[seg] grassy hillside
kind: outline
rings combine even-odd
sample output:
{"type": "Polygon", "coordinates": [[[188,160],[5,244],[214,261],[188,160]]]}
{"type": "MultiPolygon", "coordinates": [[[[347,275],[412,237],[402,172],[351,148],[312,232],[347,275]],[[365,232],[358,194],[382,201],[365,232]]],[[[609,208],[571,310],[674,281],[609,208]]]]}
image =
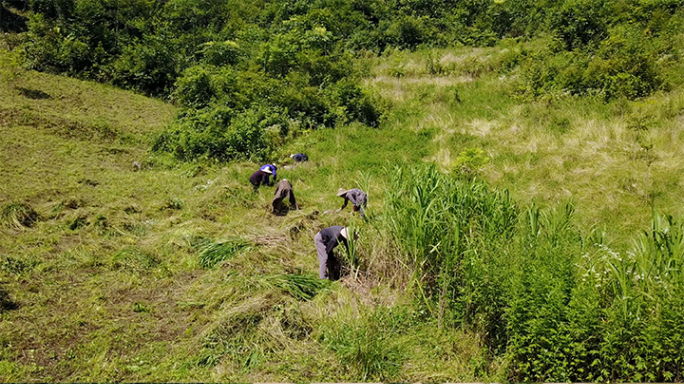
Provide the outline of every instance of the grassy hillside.
{"type": "Polygon", "coordinates": [[[365,89],[383,99],[388,112],[377,130],[358,124],[338,129],[303,130],[275,156],[282,165],[294,151],[307,152],[312,162],[277,174],[291,181],[302,209],[277,218],[269,213],[271,188],[253,194],[246,180],[258,164],[246,162],[223,164],[208,162],[185,163],[148,151],[154,136],[174,119],[174,106],[99,84],[22,70],[5,64],[0,81],[0,205],[3,209],[0,231],[0,319],[0,377],[4,381],[337,381],[365,380],[430,381],[507,380],[508,358],[486,344],[483,331],[462,326],[444,327],[428,314],[407,267],[391,256],[398,251],[384,227],[393,166],[435,162],[441,170],[485,180],[492,188],[508,189],[521,211],[533,203],[554,209],[572,200],[576,208],[572,229],[587,235],[593,226],[605,231],[611,249],[627,251],[638,231],[649,227],[652,208],[675,215],[683,213],[678,198],[683,194],[684,94],[679,89],[638,101],[611,101],[554,94],[536,101],[515,96],[515,78],[493,72],[508,47],[399,52],[371,60],[372,74],[363,81],[365,89]],[[315,276],[318,267],[312,238],[321,227],[352,223],[362,232],[357,249],[362,271],[331,284],[319,284],[315,276]],[[359,187],[369,192],[369,222],[350,216],[350,209],[334,216],[320,213],[342,204],[334,192],[340,187],[359,187]],[[36,210],[35,222],[17,223],[19,203],[36,210]]]}

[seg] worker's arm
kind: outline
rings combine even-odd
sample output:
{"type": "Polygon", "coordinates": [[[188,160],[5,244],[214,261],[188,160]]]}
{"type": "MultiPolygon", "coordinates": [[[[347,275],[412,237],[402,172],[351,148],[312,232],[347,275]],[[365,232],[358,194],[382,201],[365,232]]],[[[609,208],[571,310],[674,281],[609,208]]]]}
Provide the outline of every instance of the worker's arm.
{"type": "Polygon", "coordinates": [[[340,240],[344,245],[347,251],[347,254],[350,255],[350,251],[347,239],[346,239],[342,237],[340,240]]]}
{"type": "Polygon", "coordinates": [[[344,203],[342,207],[335,212],[339,212],[343,210],[348,204],[349,199],[345,197],[344,203]]]}

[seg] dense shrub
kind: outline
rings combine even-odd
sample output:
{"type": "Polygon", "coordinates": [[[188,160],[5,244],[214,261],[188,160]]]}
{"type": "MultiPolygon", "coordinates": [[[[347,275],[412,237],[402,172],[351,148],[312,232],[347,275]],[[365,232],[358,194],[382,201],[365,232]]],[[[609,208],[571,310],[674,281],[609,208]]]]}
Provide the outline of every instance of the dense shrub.
{"type": "MultiPolygon", "coordinates": [[[[231,119],[219,118],[220,124],[210,122],[209,117],[225,116],[226,107],[239,115],[252,108],[278,110],[282,117],[309,129],[358,121],[371,126],[378,125],[381,115],[378,103],[362,93],[353,59],[357,53],[371,51],[379,54],[389,49],[415,49],[421,46],[491,45],[501,38],[546,36],[548,47],[527,52],[513,52],[498,64],[506,74],[520,67],[519,93],[535,98],[550,94],[599,95],[607,99],[621,97],[636,99],[668,87],[664,63],[674,63],[681,47],[681,29],[684,19],[681,3],[673,0],[642,0],[627,2],[603,2],[591,0],[533,1],[526,0],[412,1],[383,0],[363,1],[321,0],[312,1],[266,0],[261,2],[176,0],[161,2],[142,0],[31,0],[27,41],[23,48],[29,68],[100,80],[155,96],[170,97],[186,109],[164,140],[168,143],[182,136],[187,139],[155,148],[172,148],[183,159],[195,158],[199,154],[224,159],[235,157],[210,150],[197,150],[213,139],[225,143],[231,119]]],[[[241,156],[249,157],[271,144],[263,143],[241,156]]],[[[434,60],[430,72],[439,75],[441,70],[434,60]]],[[[470,72],[477,76],[477,63],[472,63],[470,72]]]]}

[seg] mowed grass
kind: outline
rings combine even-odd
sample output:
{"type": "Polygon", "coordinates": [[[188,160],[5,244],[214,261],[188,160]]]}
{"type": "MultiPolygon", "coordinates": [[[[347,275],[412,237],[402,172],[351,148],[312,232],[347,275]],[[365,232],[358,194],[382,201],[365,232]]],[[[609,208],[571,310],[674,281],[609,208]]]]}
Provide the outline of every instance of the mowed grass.
{"type": "Polygon", "coordinates": [[[0,379],[4,381],[334,381],[369,380],[438,381],[500,380],[504,362],[491,358],[477,334],[454,328],[435,332],[436,324],[414,312],[401,265],[387,265],[388,239],[378,230],[389,171],[395,165],[434,161],[446,172],[452,169],[459,154],[468,148],[481,148],[490,160],[476,175],[498,188],[508,188],[519,203],[557,206],[573,199],[581,228],[603,227],[617,248],[627,247],[637,231],[646,227],[653,207],[663,212],[680,215],[684,96],[679,90],[635,102],[553,97],[535,102],[510,97],[515,76],[495,73],[497,60],[508,47],[396,53],[373,62],[374,75],[366,80],[366,89],[386,101],[389,110],[379,130],[358,125],[305,132],[275,156],[274,161],[284,166],[292,152],[306,152],[312,161],[292,169],[279,168],[278,176],[292,181],[301,210],[280,218],[270,214],[271,187],[254,194],[246,180],[259,164],[239,162],[229,164],[183,163],[148,151],[152,136],[172,120],[176,111],[172,105],[101,85],[4,66],[0,82],[0,207],[23,204],[34,209],[39,218],[29,227],[3,222],[0,231],[0,288],[11,303],[0,309],[0,379]],[[361,233],[358,248],[363,274],[323,288],[309,282],[318,269],[312,238],[323,227],[353,223],[361,233]],[[338,216],[321,213],[342,205],[335,193],[339,187],[363,189],[369,193],[369,223],[350,216],[350,207],[338,216]],[[436,72],[428,65],[427,54],[448,69],[436,72]]]}

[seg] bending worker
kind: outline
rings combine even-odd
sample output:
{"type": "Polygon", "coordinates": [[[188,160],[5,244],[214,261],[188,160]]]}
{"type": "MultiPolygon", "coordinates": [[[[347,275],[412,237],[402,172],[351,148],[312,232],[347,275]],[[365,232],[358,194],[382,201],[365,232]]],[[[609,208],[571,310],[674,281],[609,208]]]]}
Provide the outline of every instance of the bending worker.
{"type": "Polygon", "coordinates": [[[289,201],[289,209],[299,209],[297,204],[295,198],[292,185],[287,179],[283,179],[277,183],[274,199],[272,200],[273,212],[274,214],[281,215],[287,212],[284,207],[283,200],[288,197],[289,201]]]}
{"type": "Polygon", "coordinates": [[[249,179],[250,183],[254,186],[254,192],[257,192],[260,185],[264,184],[269,186],[273,184],[272,183],[269,178],[273,174],[273,180],[277,179],[275,174],[276,168],[274,165],[268,164],[263,166],[257,171],[252,174],[249,179]]]}
{"type": "Polygon", "coordinates": [[[308,161],[308,157],[306,154],[300,153],[296,153],[298,154],[293,154],[289,156],[294,159],[295,162],[301,162],[308,161]]]}
{"type": "Polygon", "coordinates": [[[320,279],[328,279],[335,280],[339,279],[340,269],[340,264],[333,252],[336,247],[342,242],[349,253],[349,247],[347,242],[349,234],[349,228],[341,226],[332,226],[322,230],[315,235],[314,241],[317,252],[319,264],[319,275],[320,279]]]}
{"type": "Polygon", "coordinates": [[[339,188],[337,195],[345,199],[342,207],[334,212],[339,212],[343,210],[347,205],[350,200],[352,203],[354,212],[359,211],[362,218],[365,218],[364,210],[367,205],[367,197],[366,193],[359,189],[346,190],[343,188],[339,188]]]}

